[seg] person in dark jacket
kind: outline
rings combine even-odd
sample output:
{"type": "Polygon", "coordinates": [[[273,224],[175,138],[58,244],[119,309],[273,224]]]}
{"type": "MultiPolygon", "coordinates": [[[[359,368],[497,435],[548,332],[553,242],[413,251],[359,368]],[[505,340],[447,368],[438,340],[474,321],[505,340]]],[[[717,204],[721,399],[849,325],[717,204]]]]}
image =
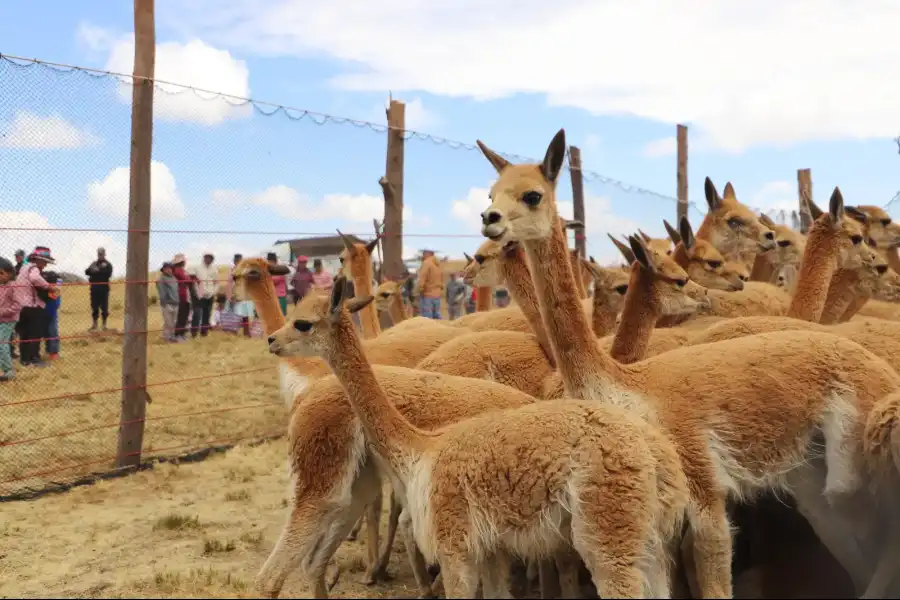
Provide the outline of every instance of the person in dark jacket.
{"type": "Polygon", "coordinates": [[[291,280],[291,286],[293,291],[292,295],[294,304],[298,303],[308,292],[313,285],[313,272],[308,269],[308,256],[298,256],[296,270],[291,280]]]}
{"type": "Polygon", "coordinates": [[[187,325],[191,310],[190,295],[190,291],[191,281],[185,269],[186,262],[186,258],[184,254],[176,254],[172,261],[173,267],[173,274],[178,281],[178,295],[179,303],[175,329],[175,337],[179,338],[183,341],[187,339],[187,325]]]}
{"type": "Polygon", "coordinates": [[[102,247],[97,249],[97,260],[91,263],[85,271],[90,285],[90,297],[92,320],[90,331],[96,331],[98,327],[98,318],[102,316],[102,329],[106,332],[109,313],[109,283],[113,273],[113,266],[106,258],[106,251],[102,247]]]}

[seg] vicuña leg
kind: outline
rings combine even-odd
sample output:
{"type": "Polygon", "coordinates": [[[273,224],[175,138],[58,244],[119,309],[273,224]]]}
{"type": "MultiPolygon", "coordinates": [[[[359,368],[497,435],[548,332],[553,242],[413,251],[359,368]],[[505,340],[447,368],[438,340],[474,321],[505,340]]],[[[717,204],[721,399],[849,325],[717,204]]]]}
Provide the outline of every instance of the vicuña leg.
{"type": "Polygon", "coordinates": [[[368,564],[364,579],[365,585],[374,585],[378,580],[379,553],[380,547],[379,541],[380,533],[381,513],[383,505],[383,493],[380,487],[377,496],[374,500],[367,505],[365,512],[367,535],[367,544],[368,564]]]}
{"type": "Polygon", "coordinates": [[[403,508],[401,500],[392,487],[390,498],[390,509],[386,539],[381,549],[377,567],[375,571],[375,577],[384,580],[389,580],[391,577],[387,570],[390,559],[399,522],[399,518],[403,508]]]}

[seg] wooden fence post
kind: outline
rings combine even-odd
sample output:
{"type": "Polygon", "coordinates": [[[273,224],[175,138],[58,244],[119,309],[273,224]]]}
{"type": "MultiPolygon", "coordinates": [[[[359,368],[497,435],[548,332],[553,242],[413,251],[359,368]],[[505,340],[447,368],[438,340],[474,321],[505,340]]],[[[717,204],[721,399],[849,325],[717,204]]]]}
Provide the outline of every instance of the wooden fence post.
{"type": "Polygon", "coordinates": [[[808,203],[812,198],[812,192],[811,171],[807,167],[806,169],[798,169],[797,173],[799,205],[800,225],[800,229],[801,233],[806,234],[812,223],[812,219],[808,203]]]}
{"type": "Polygon", "coordinates": [[[688,218],[688,180],[687,173],[688,151],[688,131],[687,126],[678,124],[676,129],[677,149],[677,172],[676,176],[677,192],[677,223],[681,222],[682,217],[688,218]]]}
{"type": "Polygon", "coordinates": [[[403,205],[405,106],[403,102],[391,99],[387,114],[388,127],[385,177],[380,178],[379,183],[382,188],[385,203],[383,225],[384,230],[383,247],[383,276],[389,279],[398,280],[402,277],[405,270],[402,254],[403,242],[403,205]]]}
{"type": "Polygon", "coordinates": [[[122,388],[116,464],[117,468],[136,466],[140,463],[146,410],[148,286],[146,282],[149,271],[149,247],[151,216],[151,172],[154,79],[155,73],[155,23],[154,0],[134,0],[134,20],[135,42],[130,167],[130,187],[127,250],[124,333],[122,361],[122,388]]]}
{"type": "Polygon", "coordinates": [[[573,218],[583,224],[583,228],[575,230],[575,247],[582,258],[587,258],[586,243],[586,230],[584,198],[582,161],[579,147],[569,146],[569,153],[570,176],[573,195],[573,218]]]}

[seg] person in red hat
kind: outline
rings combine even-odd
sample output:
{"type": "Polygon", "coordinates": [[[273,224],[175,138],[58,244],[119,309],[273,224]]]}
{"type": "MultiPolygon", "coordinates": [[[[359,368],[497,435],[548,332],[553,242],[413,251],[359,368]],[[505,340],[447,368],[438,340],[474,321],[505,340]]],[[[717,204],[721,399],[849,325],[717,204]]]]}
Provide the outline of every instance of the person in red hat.
{"type": "Polygon", "coordinates": [[[35,366],[42,367],[47,365],[40,356],[40,340],[47,337],[48,322],[45,307],[50,295],[58,291],[56,287],[50,284],[43,278],[42,273],[47,265],[56,263],[48,247],[38,246],[27,258],[28,262],[23,265],[16,279],[16,288],[17,300],[21,310],[19,319],[20,353],[20,361],[23,366],[35,366]]]}
{"type": "Polygon", "coordinates": [[[293,303],[295,304],[306,295],[314,283],[313,274],[308,267],[308,256],[297,256],[297,265],[295,273],[291,280],[291,286],[293,290],[293,303]]]}

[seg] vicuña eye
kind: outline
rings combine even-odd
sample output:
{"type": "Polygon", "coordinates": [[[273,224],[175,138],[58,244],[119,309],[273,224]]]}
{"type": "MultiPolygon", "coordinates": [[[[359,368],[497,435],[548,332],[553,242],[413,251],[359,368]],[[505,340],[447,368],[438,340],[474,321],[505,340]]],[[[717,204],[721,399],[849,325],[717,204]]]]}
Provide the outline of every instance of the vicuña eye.
{"type": "Polygon", "coordinates": [[[485,258],[483,255],[477,254],[474,257],[475,262],[479,264],[483,264],[485,258]]]}
{"type": "Polygon", "coordinates": [[[778,246],[783,247],[787,247],[791,245],[791,241],[787,240],[779,240],[777,243],[778,246]]]}
{"type": "Polygon", "coordinates": [[[530,191],[525,193],[522,197],[522,201],[527,205],[532,207],[536,207],[541,202],[542,198],[542,193],[535,191],[530,191]]]}
{"type": "Polygon", "coordinates": [[[294,327],[297,331],[302,332],[308,332],[312,327],[312,323],[308,321],[300,320],[294,320],[294,327]]]}
{"type": "Polygon", "coordinates": [[[614,288],[617,293],[621,295],[625,295],[626,294],[628,289],[628,285],[619,285],[614,288]]]}
{"type": "Polygon", "coordinates": [[[852,235],[850,239],[853,245],[858,245],[863,241],[863,237],[860,235],[852,235]]]}
{"type": "Polygon", "coordinates": [[[709,260],[711,261],[707,261],[708,266],[713,269],[717,269],[722,266],[722,261],[714,260],[709,260]]]}
{"type": "Polygon", "coordinates": [[[732,218],[727,221],[728,226],[734,229],[738,228],[744,225],[743,221],[740,219],[736,218],[732,218]]]}
{"type": "Polygon", "coordinates": [[[675,283],[678,288],[682,288],[686,286],[687,281],[683,279],[680,279],[675,281],[675,283]]]}

